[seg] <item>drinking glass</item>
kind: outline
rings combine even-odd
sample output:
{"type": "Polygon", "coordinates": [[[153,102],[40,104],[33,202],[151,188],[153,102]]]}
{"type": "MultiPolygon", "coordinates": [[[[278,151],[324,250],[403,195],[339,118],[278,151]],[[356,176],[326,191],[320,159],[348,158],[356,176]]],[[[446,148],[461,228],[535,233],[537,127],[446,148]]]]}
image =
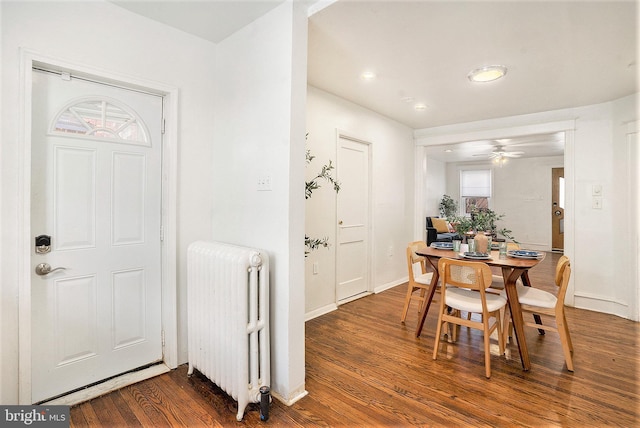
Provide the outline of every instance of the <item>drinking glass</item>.
{"type": "Polygon", "coordinates": [[[474,253],[476,250],[475,240],[474,239],[470,239],[469,241],[468,239],[468,243],[469,251],[470,253],[474,253]]]}
{"type": "Polygon", "coordinates": [[[453,240],[453,251],[456,253],[460,253],[461,243],[461,241],[459,240],[453,240]]]}
{"type": "Polygon", "coordinates": [[[502,259],[506,259],[507,251],[507,242],[500,242],[499,247],[499,258],[502,259]]]}

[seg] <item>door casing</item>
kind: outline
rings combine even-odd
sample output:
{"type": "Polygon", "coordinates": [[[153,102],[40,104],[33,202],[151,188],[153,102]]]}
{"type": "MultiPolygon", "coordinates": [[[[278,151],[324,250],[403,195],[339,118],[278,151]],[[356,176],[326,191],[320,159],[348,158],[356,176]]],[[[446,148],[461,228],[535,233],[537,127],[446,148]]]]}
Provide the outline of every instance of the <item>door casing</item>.
{"type": "Polygon", "coordinates": [[[177,134],[178,88],[167,85],[117,74],[101,69],[95,69],[55,58],[47,57],[26,49],[20,49],[20,92],[19,109],[20,113],[19,138],[22,148],[19,165],[19,189],[21,202],[18,221],[21,239],[18,245],[18,272],[19,305],[18,328],[20,332],[18,347],[20,364],[18,373],[19,403],[24,405],[31,404],[31,271],[31,229],[30,225],[31,205],[31,144],[32,70],[34,66],[64,70],[78,76],[89,79],[161,95],[165,98],[165,118],[167,122],[165,129],[162,156],[162,220],[164,236],[162,244],[162,326],[164,333],[164,362],[170,369],[178,366],[177,330],[177,284],[176,280],[177,246],[177,134]]]}

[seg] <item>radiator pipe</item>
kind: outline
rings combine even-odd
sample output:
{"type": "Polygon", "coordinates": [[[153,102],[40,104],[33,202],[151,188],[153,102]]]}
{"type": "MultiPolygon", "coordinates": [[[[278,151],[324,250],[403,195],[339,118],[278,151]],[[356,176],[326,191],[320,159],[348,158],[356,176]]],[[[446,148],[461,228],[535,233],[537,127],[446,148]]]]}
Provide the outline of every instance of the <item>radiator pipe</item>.
{"type": "Polygon", "coordinates": [[[270,392],[270,388],[267,386],[262,386],[259,390],[261,395],[260,400],[260,421],[267,421],[269,418],[269,414],[270,392]]]}

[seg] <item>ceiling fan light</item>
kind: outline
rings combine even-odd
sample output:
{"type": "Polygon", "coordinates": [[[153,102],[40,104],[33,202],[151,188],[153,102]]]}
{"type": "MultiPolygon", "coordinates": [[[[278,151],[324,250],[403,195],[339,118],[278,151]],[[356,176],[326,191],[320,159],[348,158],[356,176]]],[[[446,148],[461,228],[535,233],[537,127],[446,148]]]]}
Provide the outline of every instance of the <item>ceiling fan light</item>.
{"type": "Polygon", "coordinates": [[[493,65],[489,66],[485,66],[471,71],[468,75],[469,80],[473,82],[488,82],[496,80],[506,75],[507,69],[505,66],[499,65],[493,65]]]}

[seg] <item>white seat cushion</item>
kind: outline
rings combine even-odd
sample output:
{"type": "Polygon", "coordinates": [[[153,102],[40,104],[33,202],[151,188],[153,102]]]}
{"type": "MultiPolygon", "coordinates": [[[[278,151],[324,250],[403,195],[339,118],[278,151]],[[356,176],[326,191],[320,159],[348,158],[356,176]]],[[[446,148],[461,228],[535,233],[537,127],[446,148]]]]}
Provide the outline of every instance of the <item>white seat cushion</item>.
{"type": "MultiPolygon", "coordinates": [[[[459,310],[467,312],[480,313],[482,312],[482,305],[479,292],[472,290],[453,287],[447,287],[445,303],[446,305],[459,310]]],[[[491,312],[496,311],[505,306],[507,302],[506,298],[497,294],[485,293],[488,311],[491,312]]]]}
{"type": "MultiPolygon", "coordinates": [[[[494,290],[500,290],[504,289],[504,279],[502,275],[494,275],[496,274],[492,275],[492,282],[490,288],[494,290]]],[[[516,282],[517,285],[523,285],[522,282],[521,278],[518,278],[516,282]]]]}
{"type": "MultiPolygon", "coordinates": [[[[517,285],[518,300],[522,304],[544,308],[553,308],[556,306],[557,300],[556,296],[546,291],[533,287],[529,287],[522,285],[517,285]]],[[[506,298],[506,291],[502,290],[501,295],[506,298]]]]}
{"type": "Polygon", "coordinates": [[[426,272],[428,273],[418,275],[414,277],[415,282],[426,285],[430,285],[433,276],[433,272],[426,272]]]}

